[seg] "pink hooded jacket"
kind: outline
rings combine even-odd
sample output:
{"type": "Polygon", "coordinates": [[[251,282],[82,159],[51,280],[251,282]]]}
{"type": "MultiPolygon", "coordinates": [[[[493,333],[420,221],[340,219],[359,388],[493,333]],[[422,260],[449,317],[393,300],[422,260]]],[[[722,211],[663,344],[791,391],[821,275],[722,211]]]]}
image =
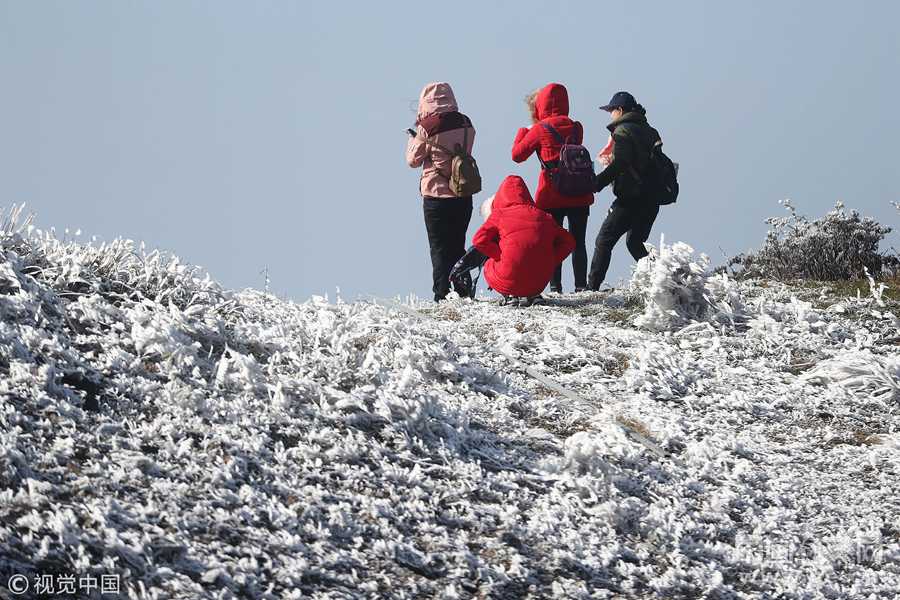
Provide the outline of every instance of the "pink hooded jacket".
{"type": "Polygon", "coordinates": [[[466,150],[470,154],[474,144],[475,130],[469,118],[458,111],[457,103],[450,85],[444,82],[428,83],[421,92],[416,123],[417,135],[409,140],[406,153],[407,164],[412,168],[423,167],[420,188],[422,196],[437,198],[455,198],[449,186],[452,156],[443,150],[426,143],[426,139],[433,141],[451,150],[458,144],[462,145],[465,140],[466,150]]]}

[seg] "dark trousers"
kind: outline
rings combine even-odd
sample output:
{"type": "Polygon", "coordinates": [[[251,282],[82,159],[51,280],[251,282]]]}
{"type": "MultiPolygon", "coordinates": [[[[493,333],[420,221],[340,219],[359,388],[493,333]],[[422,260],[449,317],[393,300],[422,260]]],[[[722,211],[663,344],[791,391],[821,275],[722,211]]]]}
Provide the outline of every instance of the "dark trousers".
{"type": "MultiPolygon", "coordinates": [[[[458,198],[424,198],[424,217],[431,254],[434,299],[437,301],[445,299],[450,290],[449,274],[454,265],[465,253],[466,234],[473,208],[471,196],[458,198]]],[[[467,294],[468,290],[456,289],[462,295],[467,294]]]]}
{"type": "MultiPolygon", "coordinates": [[[[585,241],[586,237],[587,224],[590,208],[586,207],[577,207],[552,209],[548,211],[559,225],[563,226],[564,217],[568,219],[568,230],[575,239],[576,246],[571,256],[574,275],[574,287],[583,289],[587,287],[587,254],[585,241]]],[[[562,286],[562,263],[556,267],[550,283],[551,289],[561,292],[562,286]]]]}
{"type": "Polygon", "coordinates": [[[643,243],[648,239],[660,207],[654,202],[646,202],[615,199],[596,239],[595,248],[590,268],[589,287],[593,290],[598,290],[606,276],[610,264],[612,249],[621,237],[627,233],[626,246],[636,261],[648,255],[643,243]]]}

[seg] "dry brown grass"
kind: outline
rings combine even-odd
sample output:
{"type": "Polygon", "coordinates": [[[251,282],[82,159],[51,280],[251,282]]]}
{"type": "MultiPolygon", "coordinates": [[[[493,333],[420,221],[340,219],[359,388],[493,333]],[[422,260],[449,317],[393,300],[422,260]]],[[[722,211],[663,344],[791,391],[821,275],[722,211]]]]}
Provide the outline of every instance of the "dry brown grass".
{"type": "Polygon", "coordinates": [[[628,324],[635,313],[631,311],[619,309],[609,309],[604,316],[607,321],[618,324],[628,324]]]}
{"type": "MultiPolygon", "coordinates": [[[[854,279],[856,280],[835,281],[799,280],[788,282],[791,287],[803,290],[824,290],[825,294],[829,299],[840,300],[850,297],[856,297],[858,290],[862,297],[868,297],[870,293],[870,285],[868,279],[854,279]]],[[[887,288],[882,296],[884,300],[892,302],[900,302],[900,275],[876,280],[876,285],[883,283],[887,288]]]]}
{"type": "Polygon", "coordinates": [[[437,312],[435,316],[444,320],[453,321],[458,322],[462,320],[462,316],[460,312],[452,308],[447,308],[437,312]]]}
{"type": "Polygon", "coordinates": [[[884,442],[883,438],[876,434],[870,434],[864,431],[859,430],[852,433],[852,439],[855,445],[861,445],[871,446],[883,444],[884,442]]]}
{"type": "Polygon", "coordinates": [[[632,417],[621,415],[616,416],[616,422],[625,427],[640,434],[646,438],[653,439],[652,434],[646,425],[632,417]]]}
{"type": "Polygon", "coordinates": [[[628,356],[624,354],[614,354],[611,358],[604,362],[605,372],[610,375],[618,377],[623,375],[630,365],[630,361],[628,356]]]}

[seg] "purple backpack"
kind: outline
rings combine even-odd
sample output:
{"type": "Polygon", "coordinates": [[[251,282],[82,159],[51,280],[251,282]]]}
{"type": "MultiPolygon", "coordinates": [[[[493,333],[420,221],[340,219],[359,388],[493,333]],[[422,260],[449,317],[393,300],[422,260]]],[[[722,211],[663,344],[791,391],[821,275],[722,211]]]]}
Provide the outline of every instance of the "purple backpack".
{"type": "Polygon", "coordinates": [[[542,127],[552,134],[561,145],[559,161],[546,161],[541,160],[539,151],[537,154],[543,168],[547,170],[550,176],[551,183],[563,196],[579,196],[593,193],[595,189],[595,179],[594,164],[589,152],[583,145],[568,143],[555,128],[547,124],[541,123],[542,127]]]}

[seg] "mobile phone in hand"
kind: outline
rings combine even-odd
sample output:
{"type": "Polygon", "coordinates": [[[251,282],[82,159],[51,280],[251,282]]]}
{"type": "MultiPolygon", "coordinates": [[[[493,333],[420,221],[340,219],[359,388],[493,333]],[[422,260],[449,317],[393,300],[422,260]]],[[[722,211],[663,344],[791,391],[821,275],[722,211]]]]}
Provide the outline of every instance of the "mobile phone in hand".
{"type": "Polygon", "coordinates": [[[415,137],[417,135],[416,131],[410,128],[407,128],[406,131],[411,137],[415,137]]]}

